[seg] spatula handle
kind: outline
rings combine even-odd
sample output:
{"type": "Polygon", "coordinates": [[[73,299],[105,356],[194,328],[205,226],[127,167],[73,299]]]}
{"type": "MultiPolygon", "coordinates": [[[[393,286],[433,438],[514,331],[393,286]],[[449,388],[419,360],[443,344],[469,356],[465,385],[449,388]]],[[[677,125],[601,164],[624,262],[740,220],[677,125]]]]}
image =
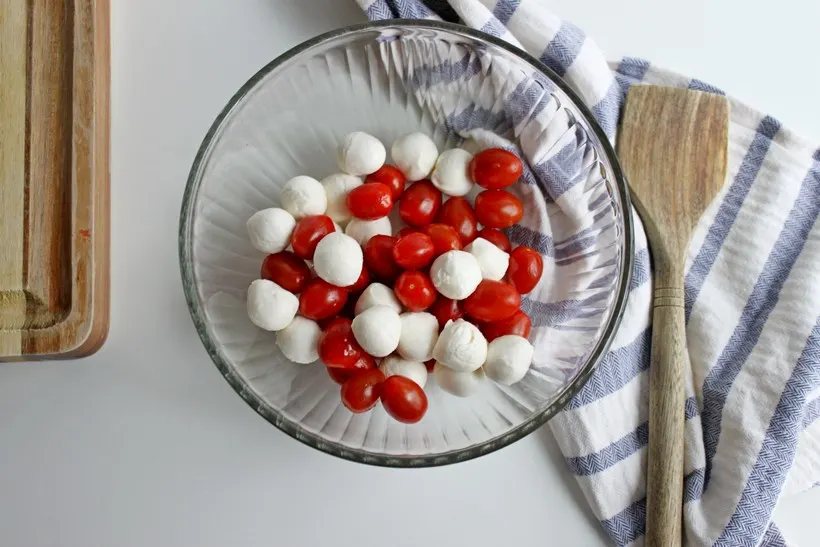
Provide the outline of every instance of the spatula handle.
{"type": "Polygon", "coordinates": [[[682,545],[682,531],[683,461],[684,455],[684,371],[686,357],[684,295],[682,287],[659,287],[654,289],[654,301],[650,383],[648,455],[647,512],[646,545],[650,547],[666,547],[682,545]]]}

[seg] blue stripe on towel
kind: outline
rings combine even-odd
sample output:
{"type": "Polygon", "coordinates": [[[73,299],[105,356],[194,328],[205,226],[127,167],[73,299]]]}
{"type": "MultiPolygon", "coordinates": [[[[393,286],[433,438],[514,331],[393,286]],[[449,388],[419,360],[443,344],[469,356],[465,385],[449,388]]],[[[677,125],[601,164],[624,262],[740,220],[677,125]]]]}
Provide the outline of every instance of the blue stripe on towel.
{"type": "Polygon", "coordinates": [[[581,29],[571,23],[564,21],[553,39],[550,41],[540,59],[546,65],[559,75],[563,77],[576,58],[581,49],[585,39],[585,35],[581,29]]]}
{"type": "Polygon", "coordinates": [[[514,13],[520,3],[520,0],[498,0],[498,2],[493,10],[493,15],[504,25],[508,24],[514,13]]]}
{"type": "Polygon", "coordinates": [[[645,533],[646,509],[646,498],[642,498],[628,506],[622,511],[609,519],[601,521],[601,524],[619,546],[624,546],[634,541],[645,533]]]}

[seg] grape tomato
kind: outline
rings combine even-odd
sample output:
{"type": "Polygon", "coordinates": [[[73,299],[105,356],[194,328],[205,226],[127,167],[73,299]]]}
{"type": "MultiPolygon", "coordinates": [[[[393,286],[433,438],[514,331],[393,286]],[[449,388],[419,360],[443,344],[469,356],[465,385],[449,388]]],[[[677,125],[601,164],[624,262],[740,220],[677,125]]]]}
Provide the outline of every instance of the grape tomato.
{"type": "Polygon", "coordinates": [[[321,239],[327,235],[335,231],[335,226],[331,218],[325,215],[315,215],[303,218],[297,222],[291,236],[291,243],[294,253],[301,258],[307,260],[312,260],[316,247],[321,239]]]}
{"type": "Polygon", "coordinates": [[[469,169],[472,180],[478,185],[488,189],[501,189],[511,185],[520,177],[523,171],[523,165],[520,159],[513,153],[499,148],[494,148],[481,151],[473,157],[469,169]]]}
{"type": "Polygon", "coordinates": [[[377,368],[360,371],[344,382],[341,389],[341,398],[342,402],[351,412],[360,413],[370,410],[375,406],[379,399],[385,380],[384,374],[377,368]]]}
{"type": "Polygon", "coordinates": [[[324,319],[338,314],[343,308],[347,300],[348,293],[345,289],[333,285],[320,278],[314,278],[307,283],[299,296],[299,314],[309,319],[318,320],[324,319]]]}
{"type": "Polygon", "coordinates": [[[520,200],[510,193],[504,190],[485,190],[477,195],[475,202],[475,213],[477,218],[480,223],[487,227],[494,228],[507,228],[512,226],[519,222],[523,215],[523,206],[520,200]]]}
{"type": "Polygon", "coordinates": [[[402,376],[395,375],[387,378],[381,386],[381,397],[382,403],[387,413],[399,422],[410,424],[419,422],[427,412],[428,402],[425,392],[417,383],[410,379],[402,376]]]}
{"type": "Polygon", "coordinates": [[[298,256],[293,252],[287,251],[283,251],[278,253],[269,255],[263,261],[260,274],[260,278],[272,281],[284,289],[295,294],[301,292],[307,282],[311,277],[311,272],[309,266],[298,256]]]}

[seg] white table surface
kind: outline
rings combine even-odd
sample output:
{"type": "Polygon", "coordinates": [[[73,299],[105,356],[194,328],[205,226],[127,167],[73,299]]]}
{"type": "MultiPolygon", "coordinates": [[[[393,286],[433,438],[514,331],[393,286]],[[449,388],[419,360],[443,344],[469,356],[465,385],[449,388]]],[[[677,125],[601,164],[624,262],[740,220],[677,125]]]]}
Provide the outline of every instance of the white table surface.
{"type": "MultiPolygon", "coordinates": [[[[0,364],[0,544],[7,547],[210,546],[319,546],[354,547],[444,545],[457,542],[477,546],[514,545],[594,546],[607,544],[546,427],[498,453],[455,466],[417,471],[378,469],[337,460],[296,442],[260,418],[237,397],[209,360],[196,335],[185,306],[178,273],[176,234],[181,195],[191,162],[204,133],[231,94],[259,67],[291,46],[318,33],[365,19],[351,0],[112,0],[112,317],[109,341],[97,355],[76,362],[0,364]]],[[[743,98],[820,142],[820,71],[815,70],[820,41],[816,28],[820,5],[814,0],[686,0],[549,0],[555,11],[590,32],[610,56],[637,55],[711,82],[743,98]]],[[[775,516],[786,536],[803,545],[817,545],[820,488],[783,501],[775,516]]]]}

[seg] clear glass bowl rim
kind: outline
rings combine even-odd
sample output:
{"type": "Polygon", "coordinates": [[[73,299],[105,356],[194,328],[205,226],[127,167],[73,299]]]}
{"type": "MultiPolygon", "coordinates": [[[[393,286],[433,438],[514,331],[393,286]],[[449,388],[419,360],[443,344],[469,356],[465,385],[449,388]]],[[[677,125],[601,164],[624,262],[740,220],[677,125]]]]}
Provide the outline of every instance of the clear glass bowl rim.
{"type": "Polygon", "coordinates": [[[483,32],[453,23],[427,20],[391,19],[352,25],[327,32],[293,47],[264,66],[237,91],[218,115],[206,134],[197,152],[187,180],[182,202],[178,236],[178,248],[183,289],[188,307],[197,332],[210,357],[220,372],[241,398],[261,416],[279,429],[303,443],[331,455],[356,462],[385,467],[411,468],[441,466],[468,460],[496,451],[524,437],[545,423],[568,404],[569,400],[585,385],[608,350],[623,316],[632,275],[634,256],[634,230],[628,184],[615,152],[606,135],[582,100],[560,76],[533,56],[507,42],[483,32]],[[326,440],[294,423],[256,396],[242,377],[233,370],[220,353],[216,343],[209,336],[205,315],[198,298],[193,267],[193,211],[205,165],[224,122],[234,108],[264,77],[284,63],[318,44],[347,35],[388,28],[409,28],[421,30],[440,30],[489,43],[510,53],[536,68],[572,100],[573,106],[583,114],[585,123],[594,134],[612,169],[612,178],[623,208],[621,218],[624,244],[620,267],[623,274],[617,287],[612,311],[589,358],[573,380],[564,387],[553,403],[501,436],[464,448],[434,455],[408,456],[374,453],[348,447],[326,440]]]}

